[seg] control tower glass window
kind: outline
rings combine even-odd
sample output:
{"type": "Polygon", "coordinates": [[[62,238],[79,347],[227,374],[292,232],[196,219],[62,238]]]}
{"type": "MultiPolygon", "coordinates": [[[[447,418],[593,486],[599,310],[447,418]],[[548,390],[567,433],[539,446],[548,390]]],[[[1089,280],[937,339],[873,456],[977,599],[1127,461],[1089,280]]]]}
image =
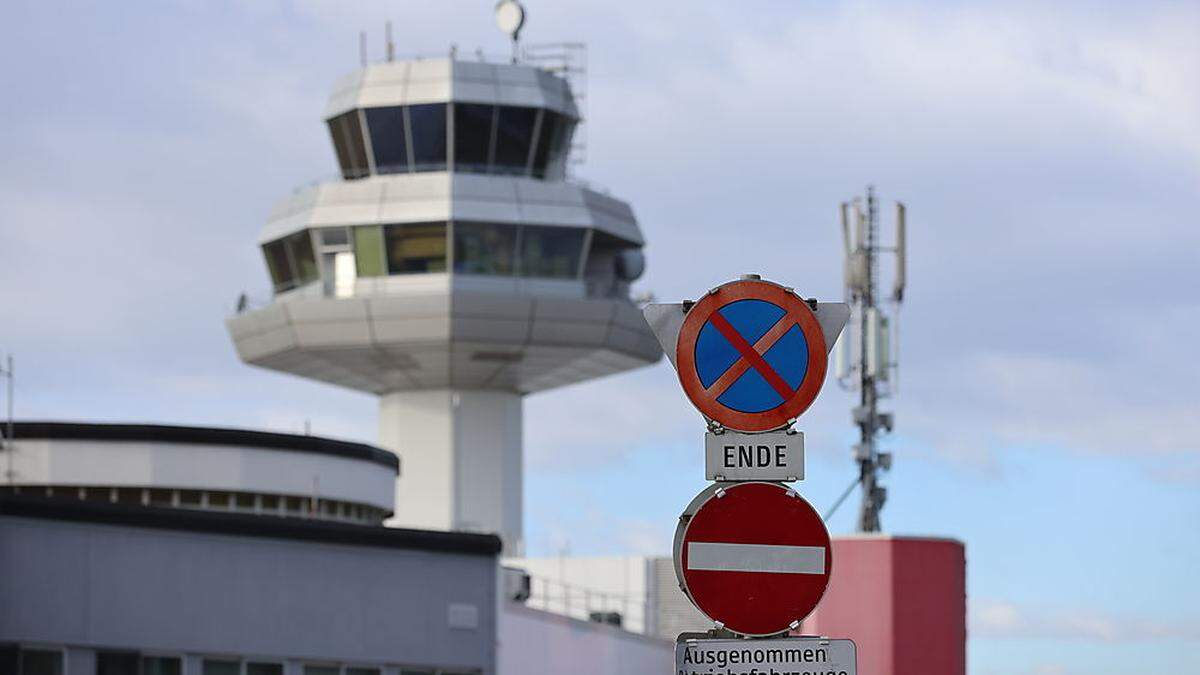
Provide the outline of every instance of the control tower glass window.
{"type": "Polygon", "coordinates": [[[458,273],[498,275],[512,275],[515,269],[516,247],[516,227],[511,225],[493,224],[455,221],[452,226],[454,242],[454,271],[458,273]]]}
{"type": "Polygon", "coordinates": [[[557,164],[565,153],[569,144],[574,122],[560,114],[549,111],[544,111],[542,124],[538,136],[533,165],[533,176],[540,178],[545,178],[548,168],[557,164]]]}
{"type": "Polygon", "coordinates": [[[460,102],[375,107],[351,111],[328,120],[343,177],[347,179],[364,178],[373,170],[375,174],[446,171],[450,163],[448,153],[452,153],[454,170],[460,172],[534,176],[540,178],[560,173],[576,121],[559,113],[538,108],[460,102]]]}
{"type": "Polygon", "coordinates": [[[365,114],[369,132],[376,173],[383,174],[409,172],[408,147],[405,130],[403,108],[398,106],[367,108],[365,114]]]}
{"type": "Polygon", "coordinates": [[[581,229],[557,227],[527,226],[522,227],[520,249],[520,271],[522,276],[554,278],[574,278],[578,276],[579,266],[583,248],[585,231],[581,229]]]}
{"type": "Polygon", "coordinates": [[[454,141],[455,171],[483,173],[488,171],[495,106],[469,103],[456,103],[454,107],[454,141]]]}
{"type": "Polygon", "coordinates": [[[521,175],[526,174],[533,137],[533,133],[538,111],[534,108],[503,106],[499,108],[494,155],[493,172],[497,173],[521,175]]]}
{"type": "Polygon", "coordinates": [[[353,179],[365,177],[369,174],[369,169],[362,130],[357,109],[329,119],[328,123],[342,174],[345,179],[353,179]]]}
{"type": "Polygon", "coordinates": [[[387,261],[389,274],[398,274],[446,271],[447,236],[445,223],[431,223],[427,224],[412,224],[390,225],[386,227],[387,261]]]}
{"type": "Polygon", "coordinates": [[[356,273],[358,277],[371,277],[382,276],[386,274],[386,263],[383,231],[379,225],[353,227],[353,246],[356,264],[356,273]]]}
{"type": "Polygon", "coordinates": [[[422,104],[409,106],[407,110],[412,137],[414,167],[415,171],[434,171],[445,170],[447,162],[447,104],[422,104]]]}
{"type": "Polygon", "coordinates": [[[315,258],[311,237],[308,231],[302,231],[287,238],[288,245],[291,250],[296,273],[297,285],[302,285],[314,281],[318,278],[319,273],[315,258]]]}
{"type": "Polygon", "coordinates": [[[281,292],[315,281],[319,275],[309,232],[306,230],[264,245],[263,250],[276,293],[281,292]]]}

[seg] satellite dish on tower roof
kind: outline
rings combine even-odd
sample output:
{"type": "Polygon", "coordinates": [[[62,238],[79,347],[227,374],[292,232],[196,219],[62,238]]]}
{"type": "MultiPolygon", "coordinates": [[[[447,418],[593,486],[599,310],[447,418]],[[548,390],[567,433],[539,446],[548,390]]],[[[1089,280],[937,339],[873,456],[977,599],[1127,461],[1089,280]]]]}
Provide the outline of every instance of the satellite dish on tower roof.
{"type": "Polygon", "coordinates": [[[500,0],[495,7],[495,17],[496,23],[500,30],[509,35],[514,42],[518,41],[518,36],[525,20],[525,10],[517,0],[500,0]]]}

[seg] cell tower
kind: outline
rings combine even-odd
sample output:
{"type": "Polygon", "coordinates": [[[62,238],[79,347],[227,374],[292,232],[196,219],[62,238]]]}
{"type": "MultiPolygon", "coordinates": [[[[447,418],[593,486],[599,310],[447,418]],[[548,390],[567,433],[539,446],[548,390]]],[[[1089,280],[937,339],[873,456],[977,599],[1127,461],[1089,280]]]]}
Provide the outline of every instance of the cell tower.
{"type": "Polygon", "coordinates": [[[897,394],[897,377],[898,311],[903,298],[906,277],[905,208],[904,203],[896,202],[895,241],[893,246],[885,246],[880,243],[877,200],[872,186],[868,186],[865,198],[856,197],[850,202],[841,204],[841,223],[843,232],[845,300],[852,306],[852,318],[836,347],[835,360],[837,378],[843,389],[860,392],[860,403],[852,410],[852,419],[860,431],[860,442],[854,446],[854,458],[859,466],[859,477],[842,496],[842,500],[856,484],[861,487],[861,502],[857,527],[860,532],[880,532],[880,514],[887,497],[886,487],[879,485],[879,472],[890,470],[892,462],[892,454],[879,451],[877,442],[879,435],[893,431],[894,414],[878,410],[880,400],[897,394]],[[894,283],[890,297],[881,299],[879,288],[879,257],[880,253],[893,253],[895,257],[894,283]]]}

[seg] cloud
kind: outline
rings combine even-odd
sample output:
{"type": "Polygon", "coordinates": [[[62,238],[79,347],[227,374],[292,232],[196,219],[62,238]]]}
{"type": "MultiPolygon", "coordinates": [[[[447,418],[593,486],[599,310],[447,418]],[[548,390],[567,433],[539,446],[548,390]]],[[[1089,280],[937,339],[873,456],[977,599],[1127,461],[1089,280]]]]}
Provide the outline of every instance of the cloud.
{"type": "Polygon", "coordinates": [[[969,628],[971,636],[991,638],[1032,638],[1052,640],[1067,639],[1109,643],[1135,641],[1177,640],[1200,643],[1200,623],[1195,620],[1166,621],[1134,616],[1110,614],[1089,610],[1060,610],[1020,606],[1012,603],[994,600],[972,600],[969,617],[969,628]]]}
{"type": "Polygon", "coordinates": [[[1096,361],[1076,357],[982,351],[964,355],[926,370],[912,385],[911,399],[901,404],[901,417],[906,423],[906,435],[929,443],[945,456],[979,459],[1003,447],[1048,447],[1116,455],[1165,456],[1194,461],[1200,450],[1200,417],[1196,416],[1195,400],[1178,397],[1193,367],[1185,364],[1175,372],[1165,371],[1156,379],[1137,371],[1146,366],[1096,361]],[[933,399],[940,401],[936,409],[923,408],[918,402],[933,399]]]}

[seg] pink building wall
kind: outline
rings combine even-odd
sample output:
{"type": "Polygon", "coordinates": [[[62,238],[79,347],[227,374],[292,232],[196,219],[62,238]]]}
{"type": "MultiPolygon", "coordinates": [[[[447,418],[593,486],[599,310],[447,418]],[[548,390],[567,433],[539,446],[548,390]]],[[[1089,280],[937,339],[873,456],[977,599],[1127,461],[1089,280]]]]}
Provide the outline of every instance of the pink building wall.
{"type": "Polygon", "coordinates": [[[834,537],[831,583],[818,608],[802,623],[800,634],[854,639],[858,652],[858,674],[863,675],[966,675],[966,628],[965,547],[961,541],[940,538],[875,535],[834,537]]]}

